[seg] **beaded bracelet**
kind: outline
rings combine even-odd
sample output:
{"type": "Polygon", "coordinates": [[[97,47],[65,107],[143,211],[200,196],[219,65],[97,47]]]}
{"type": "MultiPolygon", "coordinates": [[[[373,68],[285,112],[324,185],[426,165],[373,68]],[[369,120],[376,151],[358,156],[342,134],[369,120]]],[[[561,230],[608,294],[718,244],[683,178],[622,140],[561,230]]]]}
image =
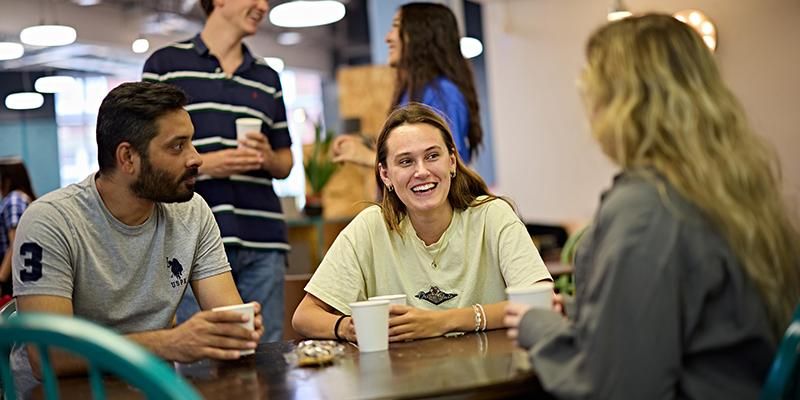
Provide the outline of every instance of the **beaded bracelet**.
{"type": "Polygon", "coordinates": [[[482,313],[480,309],[478,304],[473,304],[474,317],[475,325],[475,332],[479,332],[481,330],[482,322],[482,313]]]}
{"type": "Polygon", "coordinates": [[[482,315],[483,327],[482,325],[481,331],[485,331],[487,327],[488,322],[488,318],[486,316],[484,309],[481,304],[476,304],[477,306],[480,310],[480,312],[482,315]]]}

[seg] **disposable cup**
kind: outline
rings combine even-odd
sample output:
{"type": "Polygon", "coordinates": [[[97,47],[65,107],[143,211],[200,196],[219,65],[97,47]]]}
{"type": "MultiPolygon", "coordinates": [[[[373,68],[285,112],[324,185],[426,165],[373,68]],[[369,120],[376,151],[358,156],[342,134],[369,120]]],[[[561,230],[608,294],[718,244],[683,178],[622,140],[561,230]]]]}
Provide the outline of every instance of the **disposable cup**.
{"type": "Polygon", "coordinates": [[[388,310],[390,302],[387,300],[369,300],[349,304],[355,326],[357,338],[357,344],[360,352],[365,352],[384,351],[388,349],[388,320],[389,312],[388,310]]]}
{"type": "Polygon", "coordinates": [[[506,288],[506,293],[510,302],[515,303],[528,305],[535,308],[552,309],[553,288],[553,282],[538,282],[531,286],[506,288]]]}
{"type": "MultiPolygon", "coordinates": [[[[240,324],[242,327],[246,328],[251,331],[255,330],[254,329],[254,316],[255,312],[253,303],[244,303],[246,304],[241,304],[219,307],[213,308],[212,310],[213,312],[224,311],[233,311],[248,316],[248,321],[240,324]]],[[[247,355],[252,354],[256,351],[253,349],[248,350],[241,350],[240,353],[242,355],[247,355]]]]}
{"type": "MultiPolygon", "coordinates": [[[[235,122],[236,125],[237,141],[246,140],[247,138],[246,134],[249,132],[260,132],[261,128],[262,120],[255,118],[238,118],[235,122]]],[[[239,143],[240,148],[241,147],[241,143],[239,143]]]]}
{"type": "Polygon", "coordinates": [[[404,294],[397,294],[393,295],[385,295],[369,297],[369,300],[388,300],[391,304],[402,305],[407,305],[407,296],[404,294]]]}

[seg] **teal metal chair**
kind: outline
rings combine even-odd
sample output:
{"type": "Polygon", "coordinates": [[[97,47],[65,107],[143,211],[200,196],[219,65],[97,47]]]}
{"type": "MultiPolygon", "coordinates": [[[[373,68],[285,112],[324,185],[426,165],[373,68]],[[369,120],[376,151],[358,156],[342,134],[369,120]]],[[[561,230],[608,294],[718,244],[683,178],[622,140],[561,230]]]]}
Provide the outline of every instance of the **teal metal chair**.
{"type": "Polygon", "coordinates": [[[112,374],[139,390],[149,399],[202,399],[194,389],[175,373],[174,369],[166,363],[137,344],[112,331],[91,322],[73,317],[33,313],[23,313],[9,319],[0,319],[0,375],[7,400],[16,399],[9,358],[12,346],[15,342],[36,346],[40,355],[40,363],[43,389],[47,399],[58,399],[58,381],[48,354],[47,349],[57,349],[67,351],[85,359],[88,365],[88,375],[94,399],[106,399],[103,381],[103,372],[112,374]]]}
{"type": "Polygon", "coordinates": [[[11,301],[3,305],[0,309],[0,320],[6,319],[10,318],[15,315],[16,311],[16,299],[12,299],[11,301]]]}
{"type": "Polygon", "coordinates": [[[791,323],[787,329],[781,341],[774,361],[771,367],[761,394],[761,400],[789,399],[800,400],[800,363],[797,362],[800,357],[800,305],[795,312],[791,323]]]}

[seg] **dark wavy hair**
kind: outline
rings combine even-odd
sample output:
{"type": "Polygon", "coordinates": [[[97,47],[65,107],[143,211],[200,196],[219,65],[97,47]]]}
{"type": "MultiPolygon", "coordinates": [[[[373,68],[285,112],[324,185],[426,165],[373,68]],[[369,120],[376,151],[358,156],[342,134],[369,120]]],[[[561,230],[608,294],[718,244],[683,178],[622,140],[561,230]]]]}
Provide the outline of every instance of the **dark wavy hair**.
{"type": "Polygon", "coordinates": [[[200,0],[200,5],[206,16],[210,15],[214,9],[214,4],[213,0],[200,0]]]}
{"type": "Polygon", "coordinates": [[[459,88],[467,103],[469,119],[468,143],[471,156],[477,155],[483,136],[480,119],[479,108],[472,70],[470,64],[463,56],[460,50],[460,37],[456,19],[451,10],[444,5],[432,3],[409,3],[400,7],[400,27],[399,31],[402,44],[401,58],[398,64],[392,109],[396,108],[406,93],[410,101],[421,101],[425,86],[441,75],[450,80],[459,88]]]}
{"type": "Polygon", "coordinates": [[[412,102],[394,110],[386,120],[377,140],[377,152],[375,168],[375,174],[379,190],[382,194],[381,206],[384,219],[390,230],[398,231],[399,224],[406,215],[406,207],[394,191],[389,191],[381,178],[380,171],[381,165],[386,166],[388,154],[387,142],[396,127],[407,124],[427,124],[437,129],[440,133],[449,154],[456,156],[456,176],[452,178],[448,197],[448,201],[455,210],[464,210],[469,207],[477,206],[499,198],[508,201],[491,193],[481,177],[464,164],[457,152],[451,132],[444,118],[435,109],[420,103],[412,102]],[[478,196],[488,196],[480,201],[475,201],[478,196]]]}
{"type": "Polygon", "coordinates": [[[99,170],[102,173],[114,170],[116,166],[116,150],[119,145],[124,142],[130,143],[134,150],[143,157],[148,157],[148,145],[158,132],[157,119],[165,114],[179,110],[187,104],[187,98],[184,92],[176,86],[162,83],[144,82],[130,82],[121,84],[109,92],[102,102],[98,112],[96,131],[99,170]]]}
{"type": "Polygon", "coordinates": [[[10,159],[0,160],[0,195],[4,196],[15,190],[25,193],[32,201],[36,199],[27,170],[22,159],[10,159]]]}

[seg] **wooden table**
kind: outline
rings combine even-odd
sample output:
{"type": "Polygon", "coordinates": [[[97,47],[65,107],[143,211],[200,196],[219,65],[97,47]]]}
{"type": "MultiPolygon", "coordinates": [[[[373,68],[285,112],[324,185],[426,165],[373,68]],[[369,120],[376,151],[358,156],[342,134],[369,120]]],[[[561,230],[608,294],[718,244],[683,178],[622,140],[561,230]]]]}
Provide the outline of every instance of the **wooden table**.
{"type": "MultiPolygon", "coordinates": [[[[484,333],[470,333],[457,337],[445,337],[390,344],[389,351],[360,354],[353,345],[347,344],[344,357],[331,366],[319,368],[298,368],[287,365],[283,355],[294,347],[294,342],[280,342],[261,345],[255,355],[231,362],[203,361],[198,363],[177,365],[177,370],[193,384],[204,398],[234,400],[257,399],[370,399],[455,398],[485,399],[492,398],[549,398],[542,390],[529,364],[526,353],[512,344],[507,338],[503,329],[484,333]]],[[[89,398],[88,380],[74,378],[60,381],[61,398],[89,398]]],[[[137,393],[119,381],[109,380],[106,385],[109,399],[139,398],[137,393]]]]}

